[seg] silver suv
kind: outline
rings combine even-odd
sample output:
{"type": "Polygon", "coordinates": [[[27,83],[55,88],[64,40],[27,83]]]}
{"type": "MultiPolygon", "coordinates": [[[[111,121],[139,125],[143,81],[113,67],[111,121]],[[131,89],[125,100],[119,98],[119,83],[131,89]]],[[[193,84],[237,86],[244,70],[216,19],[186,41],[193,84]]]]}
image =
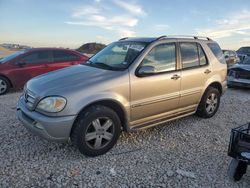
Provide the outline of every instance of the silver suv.
{"type": "Polygon", "coordinates": [[[32,79],[26,84],[23,94],[20,98],[17,109],[18,118],[28,130],[46,139],[56,141],[71,141],[84,155],[95,156],[105,153],[113,147],[118,140],[121,130],[130,131],[151,127],[161,123],[193,114],[206,118],[212,117],[218,109],[221,95],[225,92],[226,82],[227,66],[222,52],[218,44],[209,38],[187,37],[169,37],[164,36],[157,38],[124,38],[111,44],[89,59],[86,63],[39,76],[32,79]]]}

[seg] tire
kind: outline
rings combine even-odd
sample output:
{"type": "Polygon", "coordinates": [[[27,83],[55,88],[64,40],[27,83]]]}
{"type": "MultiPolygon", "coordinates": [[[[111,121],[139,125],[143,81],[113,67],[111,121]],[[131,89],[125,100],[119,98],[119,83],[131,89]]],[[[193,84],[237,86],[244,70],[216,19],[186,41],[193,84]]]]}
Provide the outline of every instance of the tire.
{"type": "Polygon", "coordinates": [[[10,88],[10,82],[8,81],[9,80],[4,77],[0,76],[0,95],[6,94],[9,90],[10,88]]]}
{"type": "Polygon", "coordinates": [[[247,164],[241,161],[239,161],[233,158],[230,163],[229,166],[228,171],[228,175],[231,180],[235,181],[239,181],[246,172],[247,168],[247,164]]]}
{"type": "Polygon", "coordinates": [[[92,157],[104,154],[110,150],[116,143],[120,135],[121,129],[121,123],[119,118],[117,114],[111,109],[107,107],[99,105],[95,105],[87,109],[87,110],[80,114],[75,124],[71,134],[71,140],[74,146],[83,154],[87,156],[91,156],[92,157]]]}
{"type": "Polygon", "coordinates": [[[203,118],[210,118],[215,115],[219,107],[220,103],[220,97],[221,97],[220,93],[217,88],[212,87],[208,87],[203,96],[200,102],[196,112],[197,115],[203,118]],[[210,104],[207,103],[210,101],[210,104]],[[211,106],[210,108],[208,107],[211,106]]]}

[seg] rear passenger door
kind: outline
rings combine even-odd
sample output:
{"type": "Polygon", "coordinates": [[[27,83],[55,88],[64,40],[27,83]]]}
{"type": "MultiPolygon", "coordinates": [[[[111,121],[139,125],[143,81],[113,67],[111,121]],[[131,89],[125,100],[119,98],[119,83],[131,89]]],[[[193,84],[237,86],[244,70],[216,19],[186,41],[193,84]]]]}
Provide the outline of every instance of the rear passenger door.
{"type": "Polygon", "coordinates": [[[181,75],[181,81],[180,100],[179,107],[181,108],[186,107],[193,108],[195,109],[197,105],[202,94],[203,88],[205,84],[207,79],[210,77],[211,73],[211,68],[208,62],[208,59],[201,45],[201,44],[194,42],[179,42],[181,70],[182,68],[181,75]]]}
{"type": "Polygon", "coordinates": [[[62,50],[53,50],[53,62],[49,64],[50,70],[55,70],[79,64],[80,58],[79,56],[75,54],[68,51],[62,50]]]}

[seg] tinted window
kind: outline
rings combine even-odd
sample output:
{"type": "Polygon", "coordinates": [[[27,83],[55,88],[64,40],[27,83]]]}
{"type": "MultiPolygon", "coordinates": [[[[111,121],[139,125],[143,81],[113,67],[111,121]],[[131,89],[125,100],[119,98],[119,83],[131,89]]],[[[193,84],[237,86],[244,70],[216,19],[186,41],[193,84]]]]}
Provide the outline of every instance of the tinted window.
{"type": "Polygon", "coordinates": [[[199,62],[198,49],[196,43],[180,43],[181,58],[182,64],[182,68],[187,68],[199,66],[199,62]]]}
{"type": "Polygon", "coordinates": [[[24,61],[24,62],[29,64],[30,63],[35,64],[44,63],[48,63],[50,61],[49,56],[49,51],[42,51],[38,52],[33,52],[23,58],[22,61],[24,61]]]}
{"type": "Polygon", "coordinates": [[[76,55],[72,53],[64,51],[56,50],[58,51],[53,51],[53,55],[54,59],[55,62],[62,61],[75,61],[80,59],[79,56],[76,55]]]}
{"type": "Polygon", "coordinates": [[[225,60],[224,56],[221,49],[217,43],[208,43],[208,47],[210,48],[213,53],[221,63],[225,64],[226,63],[225,60]]]}
{"type": "Polygon", "coordinates": [[[199,55],[200,65],[200,66],[208,64],[208,63],[205,53],[200,44],[198,44],[199,55]]]}
{"type": "Polygon", "coordinates": [[[151,50],[145,58],[142,63],[142,66],[151,66],[155,68],[155,73],[160,72],[171,71],[176,70],[176,47],[174,43],[170,43],[168,44],[162,44],[155,47],[151,50]]]}

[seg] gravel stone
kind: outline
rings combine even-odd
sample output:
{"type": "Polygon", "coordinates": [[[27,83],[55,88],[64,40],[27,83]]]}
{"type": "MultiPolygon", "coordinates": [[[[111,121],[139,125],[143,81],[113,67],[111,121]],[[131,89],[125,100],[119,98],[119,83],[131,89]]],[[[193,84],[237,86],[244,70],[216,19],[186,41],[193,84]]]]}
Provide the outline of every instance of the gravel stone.
{"type": "Polygon", "coordinates": [[[236,188],[241,187],[246,188],[250,188],[250,166],[240,182],[234,182],[229,179],[227,175],[227,171],[231,158],[227,156],[227,152],[231,129],[245,123],[249,122],[250,102],[250,90],[238,89],[228,89],[221,101],[221,105],[216,115],[209,119],[203,119],[195,116],[195,115],[169,122],[159,126],[152,128],[131,133],[123,133],[117,144],[111,151],[104,155],[92,158],[81,155],[76,149],[69,144],[55,143],[49,142],[34,135],[30,134],[16,118],[16,104],[21,92],[7,94],[0,97],[0,188],[15,187],[108,187],[129,187],[133,188],[142,187],[213,187],[224,188],[231,187],[236,188]]]}
{"type": "Polygon", "coordinates": [[[169,169],[166,173],[168,177],[172,177],[174,175],[174,171],[170,170],[169,169]]]}
{"type": "Polygon", "coordinates": [[[195,174],[192,172],[190,172],[178,169],[176,172],[178,173],[176,174],[182,175],[180,176],[191,178],[195,178],[195,174]]]}

